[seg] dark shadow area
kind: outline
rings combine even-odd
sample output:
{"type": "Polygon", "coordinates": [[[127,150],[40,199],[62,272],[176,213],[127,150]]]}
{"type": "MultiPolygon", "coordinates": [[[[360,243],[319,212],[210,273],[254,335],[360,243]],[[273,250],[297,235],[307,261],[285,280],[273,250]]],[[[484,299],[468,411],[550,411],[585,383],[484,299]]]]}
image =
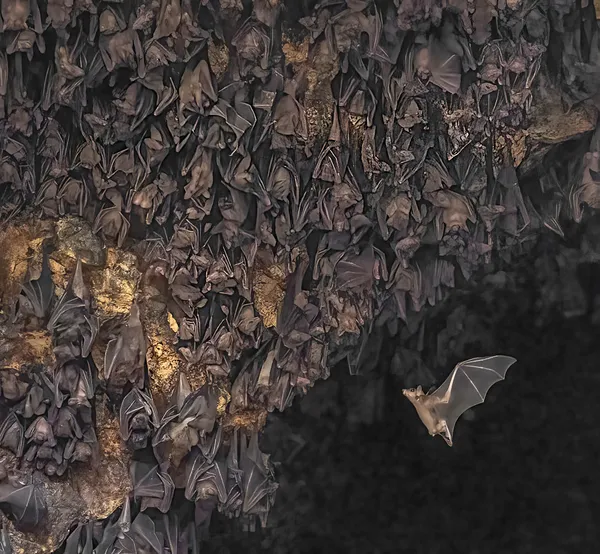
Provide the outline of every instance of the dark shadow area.
{"type": "MultiPolygon", "coordinates": [[[[490,290],[490,274],[473,290],[454,295],[432,319],[424,344],[426,349],[457,305],[466,306],[464,333],[473,333],[473,341],[466,340],[465,357],[495,353],[511,354],[518,359],[505,380],[492,388],[485,403],[466,413],[457,423],[454,447],[449,448],[440,437],[430,438],[410,403],[400,394],[406,377],[390,371],[395,339],[386,339],[377,369],[366,375],[348,376],[346,367],[337,367],[328,381],[318,383],[312,392],[283,415],[273,415],[264,434],[264,450],[273,454],[281,484],[268,529],[249,535],[232,535],[230,524],[216,518],[213,537],[206,552],[242,552],[306,553],[310,552],[387,553],[403,551],[427,554],[458,552],[464,554],[493,553],[591,552],[595,541],[600,503],[593,490],[600,445],[597,428],[600,406],[592,394],[600,386],[598,324],[592,307],[584,314],[567,320],[561,313],[560,304],[550,300],[538,265],[529,261],[504,276],[504,286],[490,290]]],[[[591,307],[597,295],[600,271],[595,263],[580,266],[579,281],[591,307]]],[[[448,367],[435,367],[436,384],[440,383],[461,358],[450,352],[448,367]]],[[[536,255],[552,259],[558,248],[554,243],[541,241],[536,255]]]]}

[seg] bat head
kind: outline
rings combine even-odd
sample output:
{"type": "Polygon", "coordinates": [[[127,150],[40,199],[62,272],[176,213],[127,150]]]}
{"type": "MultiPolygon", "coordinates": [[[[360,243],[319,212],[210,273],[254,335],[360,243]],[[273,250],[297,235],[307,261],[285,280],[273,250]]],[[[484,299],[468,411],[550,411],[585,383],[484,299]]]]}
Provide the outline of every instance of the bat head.
{"type": "Polygon", "coordinates": [[[423,390],[421,386],[416,387],[418,388],[403,389],[403,395],[409,399],[415,408],[421,420],[426,427],[431,436],[441,435],[449,446],[452,446],[452,436],[445,420],[441,419],[435,408],[439,401],[435,396],[427,395],[423,390]]]}
{"type": "Polygon", "coordinates": [[[417,388],[403,389],[402,392],[404,396],[405,396],[414,403],[414,402],[423,397],[427,395],[424,393],[421,385],[420,384],[417,388]]]}

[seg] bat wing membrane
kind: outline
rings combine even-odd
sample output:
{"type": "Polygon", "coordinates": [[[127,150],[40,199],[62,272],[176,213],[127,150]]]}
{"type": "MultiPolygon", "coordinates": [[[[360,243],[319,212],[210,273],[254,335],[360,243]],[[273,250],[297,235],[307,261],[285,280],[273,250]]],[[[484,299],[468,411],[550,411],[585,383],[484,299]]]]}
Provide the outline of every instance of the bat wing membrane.
{"type": "Polygon", "coordinates": [[[438,415],[446,422],[451,439],[456,422],[463,413],[474,406],[483,403],[490,388],[496,383],[504,379],[508,368],[517,361],[511,356],[496,355],[487,357],[473,358],[457,364],[453,371],[446,380],[432,395],[443,401],[437,405],[438,415]]]}

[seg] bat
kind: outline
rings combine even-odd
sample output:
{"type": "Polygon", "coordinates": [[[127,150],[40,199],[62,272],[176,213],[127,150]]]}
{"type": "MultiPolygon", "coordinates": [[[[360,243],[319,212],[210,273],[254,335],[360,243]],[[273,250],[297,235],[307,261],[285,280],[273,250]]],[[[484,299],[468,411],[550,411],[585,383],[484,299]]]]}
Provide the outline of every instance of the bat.
{"type": "Polygon", "coordinates": [[[209,496],[217,496],[221,504],[225,504],[228,498],[227,487],[227,475],[228,471],[227,460],[224,454],[224,447],[221,442],[222,436],[222,429],[220,425],[211,438],[201,441],[200,446],[188,460],[186,468],[186,482],[185,495],[189,500],[196,501],[205,499],[209,496]],[[219,457],[215,459],[219,453],[219,457]]]}
{"type": "Polygon", "coordinates": [[[8,530],[6,525],[2,524],[0,526],[0,554],[13,554],[13,551],[8,530]]]}
{"type": "Polygon", "coordinates": [[[119,529],[118,535],[124,534],[129,532],[131,528],[132,517],[131,516],[131,504],[130,497],[126,496],[118,519],[115,526],[119,529]]]}
{"type": "Polygon", "coordinates": [[[123,31],[128,27],[123,13],[119,6],[108,6],[100,15],[99,20],[99,29],[100,33],[108,35],[123,31]]]}
{"type": "MultiPolygon", "coordinates": [[[[205,385],[188,395],[182,403],[181,409],[178,409],[178,404],[174,404],[166,411],[152,440],[152,444],[156,456],[162,466],[169,460],[177,465],[192,447],[197,445],[202,435],[212,432],[215,424],[218,397],[213,386],[205,385]]],[[[181,402],[182,398],[177,398],[177,403],[181,402]]]]}
{"type": "MultiPolygon", "coordinates": [[[[83,442],[73,438],[68,441],[64,449],[63,454],[64,460],[78,461],[87,462],[92,455],[92,448],[88,442],[89,441],[83,442]]],[[[95,440],[89,442],[97,442],[95,440]]]]}
{"type": "MultiPolygon", "coordinates": [[[[95,554],[108,554],[113,551],[113,546],[116,539],[121,530],[119,525],[119,521],[111,521],[106,525],[94,551],[95,554]]],[[[127,496],[125,502],[129,503],[129,499],[127,496]]]]}
{"type": "Polygon", "coordinates": [[[188,500],[195,501],[205,500],[211,497],[216,496],[222,505],[227,501],[227,466],[225,457],[221,456],[214,462],[207,460],[200,452],[196,451],[194,456],[190,458],[186,466],[186,479],[185,496],[188,500]]]}
{"type": "Polygon", "coordinates": [[[217,424],[217,428],[210,437],[206,436],[202,437],[199,446],[202,453],[207,462],[212,463],[214,460],[222,444],[222,437],[223,435],[222,426],[217,424]]]}
{"type": "Polygon", "coordinates": [[[54,433],[56,437],[65,438],[70,439],[74,437],[81,440],[83,436],[81,429],[76,416],[76,412],[71,406],[63,406],[58,410],[58,414],[53,425],[54,429],[54,433]]]}
{"type": "Polygon", "coordinates": [[[28,419],[36,415],[41,415],[45,413],[46,409],[46,404],[44,396],[44,390],[38,384],[33,384],[27,393],[25,399],[20,404],[16,412],[23,416],[24,418],[28,419]]]}
{"type": "Polygon", "coordinates": [[[413,404],[421,420],[431,436],[441,435],[449,446],[453,446],[453,433],[456,422],[465,411],[476,405],[483,403],[490,388],[499,381],[504,380],[508,368],[517,361],[511,356],[496,355],[487,357],[473,358],[459,363],[440,387],[428,394],[424,393],[421,386],[411,389],[403,389],[403,393],[413,404]]]}
{"type": "Polygon", "coordinates": [[[38,417],[27,429],[25,433],[25,437],[29,442],[33,442],[41,445],[44,444],[50,447],[56,446],[56,441],[53,432],[52,427],[45,417],[38,417]]]}
{"type": "Polygon", "coordinates": [[[299,183],[299,176],[295,167],[290,160],[283,156],[281,157],[272,157],[269,164],[267,182],[266,186],[267,190],[272,197],[278,200],[283,201],[287,200],[292,188],[297,188],[299,183]]]}
{"type": "Polygon", "coordinates": [[[54,284],[52,280],[52,275],[49,264],[49,247],[45,246],[43,252],[42,270],[39,278],[34,280],[24,283],[16,306],[15,315],[15,320],[20,312],[25,312],[25,315],[33,315],[37,318],[42,319],[46,318],[52,305],[54,297],[54,284]]]}
{"type": "Polygon", "coordinates": [[[218,402],[218,395],[215,388],[208,385],[204,385],[197,391],[192,392],[185,400],[178,417],[181,422],[189,419],[190,425],[201,432],[212,433],[216,419],[216,413],[218,402]]]}
{"type": "Polygon", "coordinates": [[[73,208],[77,208],[76,212],[79,217],[83,217],[84,213],[84,207],[89,203],[89,190],[82,181],[72,178],[68,178],[60,187],[57,193],[58,206],[60,215],[64,215],[70,212],[73,208]]]}
{"type": "Polygon", "coordinates": [[[121,404],[120,411],[120,433],[123,440],[127,441],[131,434],[132,430],[131,426],[132,420],[136,415],[140,414],[144,416],[148,423],[155,427],[158,425],[158,416],[155,405],[150,395],[136,388],[132,388],[130,392],[126,395],[121,404]]]}
{"type": "MultiPolygon", "coordinates": [[[[130,540],[129,548],[124,548],[123,552],[131,552],[135,554],[138,552],[154,552],[158,554],[164,551],[163,546],[164,539],[162,535],[157,532],[155,523],[149,516],[144,513],[139,513],[132,523],[130,531],[126,533],[124,538],[130,540]]],[[[121,539],[118,544],[123,540],[121,539]]]]}
{"type": "Polygon", "coordinates": [[[79,524],[66,540],[64,552],[66,554],[91,554],[93,549],[93,521],[89,521],[87,524],[79,524]]]}
{"type": "Polygon", "coordinates": [[[193,500],[196,494],[196,483],[200,475],[201,475],[212,465],[204,457],[198,449],[194,449],[193,453],[189,457],[186,464],[186,478],[185,497],[189,500],[193,500]]]}
{"type": "Polygon", "coordinates": [[[4,420],[0,426],[0,446],[11,450],[19,459],[23,454],[25,443],[24,429],[14,412],[10,412],[8,416],[4,420]]]}
{"type": "Polygon", "coordinates": [[[130,224],[126,217],[121,213],[120,208],[113,206],[111,207],[103,208],[98,214],[94,222],[93,227],[94,233],[102,235],[102,238],[111,237],[115,239],[118,247],[121,247],[129,232],[130,224]]]}
{"type": "Polygon", "coordinates": [[[264,528],[269,510],[274,501],[274,497],[278,484],[273,480],[272,469],[268,455],[263,454],[259,449],[257,433],[253,433],[248,443],[244,437],[241,444],[240,468],[243,472],[242,479],[243,498],[242,509],[244,514],[258,515],[264,528]]]}
{"type": "Polygon", "coordinates": [[[83,300],[75,295],[71,285],[63,295],[53,311],[47,327],[49,332],[53,335],[55,354],[63,357],[67,360],[79,357],[86,358],[89,354],[99,329],[99,321],[97,317],[89,313],[83,300]]]}
{"type": "Polygon", "coordinates": [[[230,42],[237,50],[240,67],[240,73],[244,77],[257,66],[264,70],[267,70],[272,47],[272,42],[266,28],[258,22],[248,19],[239,29],[230,42]]]}
{"type": "Polygon", "coordinates": [[[277,316],[276,325],[276,330],[279,335],[287,335],[293,330],[298,319],[300,310],[294,303],[295,299],[302,290],[302,282],[309,265],[307,259],[301,258],[294,271],[287,279],[285,295],[277,316]]]}
{"type": "Polygon", "coordinates": [[[129,446],[135,450],[139,450],[145,448],[149,439],[158,425],[158,415],[153,401],[149,393],[147,394],[134,387],[124,399],[120,408],[120,432],[123,439],[129,446]]]}
{"type": "Polygon", "coordinates": [[[226,490],[227,494],[227,499],[222,509],[230,517],[239,515],[242,505],[243,500],[242,493],[242,477],[243,473],[240,467],[239,461],[240,449],[240,432],[237,428],[232,435],[226,462],[227,472],[226,490]]]}
{"type": "Polygon", "coordinates": [[[374,270],[376,262],[375,253],[373,247],[369,246],[359,254],[352,253],[347,251],[335,266],[337,279],[340,290],[357,289],[369,289],[372,285],[374,278],[374,270]]]}
{"type": "Polygon", "coordinates": [[[179,89],[179,115],[181,121],[185,121],[184,110],[189,110],[195,112],[203,113],[205,108],[212,102],[216,102],[218,99],[217,91],[214,85],[214,80],[207,62],[202,59],[195,67],[190,63],[184,72],[179,89]]]}
{"type": "MultiPolygon", "coordinates": [[[[220,97],[218,101],[211,109],[209,115],[214,116],[224,119],[226,124],[235,136],[235,138],[230,145],[234,150],[242,152],[247,149],[247,140],[245,144],[240,144],[241,139],[248,130],[253,128],[257,120],[256,115],[251,105],[242,101],[238,98],[234,98],[234,104],[233,106],[220,97]]],[[[250,137],[248,133],[245,137],[250,137]]]]}
{"type": "Polygon", "coordinates": [[[214,462],[198,479],[195,485],[196,500],[202,500],[209,496],[216,496],[222,505],[227,501],[227,471],[225,458],[214,462]]]}
{"type": "Polygon", "coordinates": [[[146,341],[140,317],[139,307],[133,303],[128,320],[117,338],[110,340],[105,351],[104,364],[104,375],[106,380],[122,387],[129,381],[139,388],[143,388],[144,382],[144,369],[146,350],[146,341]]]}
{"type": "Polygon", "coordinates": [[[0,387],[3,399],[11,401],[20,401],[26,396],[28,389],[28,383],[21,379],[19,374],[15,370],[3,369],[0,373],[0,387]]]}
{"type": "Polygon", "coordinates": [[[84,406],[90,407],[89,401],[94,397],[94,389],[95,391],[93,369],[89,359],[68,362],[57,371],[55,380],[54,403],[59,409],[67,397],[69,405],[84,406]]]}
{"type": "Polygon", "coordinates": [[[281,413],[285,409],[290,406],[295,395],[295,391],[290,382],[291,375],[289,372],[279,370],[278,376],[274,381],[275,385],[271,387],[268,396],[268,408],[270,412],[276,407],[281,413]]]}
{"type": "Polygon", "coordinates": [[[456,95],[460,91],[461,81],[461,59],[456,53],[449,51],[445,45],[440,41],[435,39],[432,34],[430,37],[428,50],[429,58],[429,70],[431,74],[430,81],[442,89],[456,95]]]}
{"type": "Polygon", "coordinates": [[[141,498],[141,510],[143,511],[147,508],[157,508],[163,513],[167,513],[170,507],[175,490],[175,486],[172,479],[167,473],[161,472],[158,465],[154,465],[144,462],[134,461],[131,465],[131,474],[133,486],[134,500],[141,498]]]}
{"type": "Polygon", "coordinates": [[[177,514],[172,514],[170,518],[168,514],[164,514],[162,518],[163,522],[163,528],[165,532],[165,541],[167,549],[173,554],[177,554],[179,552],[187,552],[187,548],[182,550],[178,549],[181,539],[181,531],[179,518],[177,514]]]}
{"type": "Polygon", "coordinates": [[[43,492],[32,484],[27,485],[16,488],[8,484],[0,484],[0,506],[5,513],[13,520],[18,528],[27,529],[32,529],[39,525],[46,517],[47,513],[47,509],[43,492]]]}

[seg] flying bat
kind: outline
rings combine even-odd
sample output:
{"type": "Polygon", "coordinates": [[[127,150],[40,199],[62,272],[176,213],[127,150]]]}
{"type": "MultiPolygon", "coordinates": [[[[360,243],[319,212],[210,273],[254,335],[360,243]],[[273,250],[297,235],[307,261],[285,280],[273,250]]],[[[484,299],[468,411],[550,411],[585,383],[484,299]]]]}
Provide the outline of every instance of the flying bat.
{"type": "Polygon", "coordinates": [[[509,367],[517,361],[511,356],[496,355],[488,357],[473,358],[459,363],[441,386],[430,393],[424,393],[421,386],[410,389],[403,389],[403,394],[409,399],[416,409],[419,416],[431,436],[441,435],[450,447],[453,443],[452,438],[456,422],[464,412],[476,405],[483,403],[490,388],[497,382],[503,380],[509,367]]]}

